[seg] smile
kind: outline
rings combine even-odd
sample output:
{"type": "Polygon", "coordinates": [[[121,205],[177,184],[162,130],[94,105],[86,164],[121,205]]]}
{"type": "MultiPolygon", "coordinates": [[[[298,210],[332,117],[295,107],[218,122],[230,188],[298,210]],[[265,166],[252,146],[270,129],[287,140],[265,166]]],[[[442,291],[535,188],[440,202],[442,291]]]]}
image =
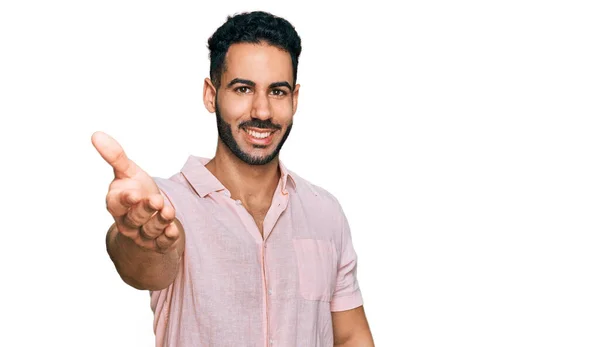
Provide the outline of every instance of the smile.
{"type": "Polygon", "coordinates": [[[258,128],[249,129],[245,128],[243,129],[246,134],[246,138],[249,143],[257,145],[264,145],[262,146],[269,145],[273,139],[273,135],[276,131],[272,129],[256,129],[258,128]]]}
{"type": "Polygon", "coordinates": [[[247,133],[253,137],[257,138],[258,139],[262,139],[266,138],[272,134],[274,132],[272,131],[268,131],[262,132],[246,129],[244,129],[246,133],[247,133]]]}

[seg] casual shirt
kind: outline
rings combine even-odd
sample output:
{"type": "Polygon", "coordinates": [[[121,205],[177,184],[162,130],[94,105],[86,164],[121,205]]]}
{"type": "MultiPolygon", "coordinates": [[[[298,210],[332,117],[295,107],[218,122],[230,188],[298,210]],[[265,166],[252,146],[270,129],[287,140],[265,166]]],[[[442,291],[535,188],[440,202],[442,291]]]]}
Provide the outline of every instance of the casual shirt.
{"type": "Polygon", "coordinates": [[[180,172],[167,179],[154,178],[166,199],[175,209],[177,219],[182,223],[185,233],[185,247],[175,280],[170,286],[162,290],[150,292],[157,346],[197,347],[204,346],[235,347],[255,346],[306,347],[333,346],[332,312],[347,310],[360,306],[363,302],[357,279],[357,257],[353,247],[348,222],[338,201],[332,194],[291,172],[279,161],[281,176],[270,207],[264,219],[262,236],[253,218],[239,200],[233,200],[230,193],[205,166],[210,159],[190,156],[180,172]]]}

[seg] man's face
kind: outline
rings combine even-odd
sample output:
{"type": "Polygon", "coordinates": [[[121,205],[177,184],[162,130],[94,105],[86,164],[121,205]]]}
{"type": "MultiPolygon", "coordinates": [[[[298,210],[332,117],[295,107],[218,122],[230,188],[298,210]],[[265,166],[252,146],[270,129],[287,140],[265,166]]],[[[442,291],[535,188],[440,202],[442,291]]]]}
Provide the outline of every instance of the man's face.
{"type": "Polygon", "coordinates": [[[225,59],[225,69],[221,77],[221,85],[216,93],[215,106],[219,137],[228,148],[241,160],[250,165],[264,165],[276,158],[291,130],[293,117],[296,108],[298,89],[293,86],[293,74],[291,58],[288,52],[266,44],[254,44],[242,43],[231,45],[225,59]]]}

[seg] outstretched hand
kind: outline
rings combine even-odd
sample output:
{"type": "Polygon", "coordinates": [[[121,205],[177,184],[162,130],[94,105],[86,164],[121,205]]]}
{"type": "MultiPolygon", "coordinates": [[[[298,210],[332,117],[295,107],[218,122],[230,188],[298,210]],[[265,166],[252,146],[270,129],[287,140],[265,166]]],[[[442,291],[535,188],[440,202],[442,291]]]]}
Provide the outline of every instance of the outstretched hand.
{"type": "Polygon", "coordinates": [[[114,219],[118,231],[141,247],[146,249],[163,253],[168,250],[180,236],[180,232],[175,222],[175,211],[169,204],[165,205],[163,196],[153,179],[127,156],[120,144],[110,136],[102,132],[95,132],[92,136],[92,143],[102,157],[114,169],[114,179],[110,185],[106,200],[107,209],[114,219]]]}

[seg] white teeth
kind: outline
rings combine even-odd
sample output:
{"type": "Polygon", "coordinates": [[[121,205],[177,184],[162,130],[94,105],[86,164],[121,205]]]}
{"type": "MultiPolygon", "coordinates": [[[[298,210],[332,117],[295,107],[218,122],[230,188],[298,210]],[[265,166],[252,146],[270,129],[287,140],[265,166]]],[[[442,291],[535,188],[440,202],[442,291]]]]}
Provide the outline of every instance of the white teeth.
{"type": "Polygon", "coordinates": [[[263,139],[267,137],[271,134],[270,132],[264,133],[260,133],[255,131],[249,130],[247,130],[247,133],[256,138],[263,139]]]}

